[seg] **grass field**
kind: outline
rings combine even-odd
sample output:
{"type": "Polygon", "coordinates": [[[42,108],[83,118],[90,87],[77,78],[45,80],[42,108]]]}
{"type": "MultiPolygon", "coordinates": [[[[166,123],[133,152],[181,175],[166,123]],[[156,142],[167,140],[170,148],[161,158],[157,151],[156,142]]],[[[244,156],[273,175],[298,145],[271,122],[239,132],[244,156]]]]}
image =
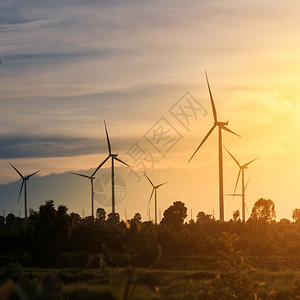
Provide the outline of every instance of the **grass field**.
{"type": "MultiPolygon", "coordinates": [[[[122,272],[123,268],[109,268],[104,272],[98,268],[94,269],[72,268],[56,269],[24,268],[24,273],[28,278],[32,280],[48,273],[53,273],[58,275],[63,287],[63,294],[62,299],[113,299],[112,294],[114,283],[118,274],[122,272]]],[[[199,295],[200,291],[220,272],[207,271],[203,270],[199,271],[169,270],[158,270],[156,269],[149,272],[155,274],[160,273],[171,279],[164,284],[158,287],[141,286],[137,286],[132,299],[140,300],[147,299],[194,299],[187,296],[189,294],[199,295]]],[[[258,282],[265,283],[260,285],[257,291],[258,297],[262,299],[299,299],[300,291],[300,272],[294,271],[280,271],[276,272],[264,270],[257,270],[255,277],[258,282]],[[267,295],[273,290],[274,296],[267,295]]],[[[149,273],[148,269],[137,269],[140,274],[149,273]]],[[[1,282],[4,278],[4,271],[2,268],[0,274],[1,282]]]]}

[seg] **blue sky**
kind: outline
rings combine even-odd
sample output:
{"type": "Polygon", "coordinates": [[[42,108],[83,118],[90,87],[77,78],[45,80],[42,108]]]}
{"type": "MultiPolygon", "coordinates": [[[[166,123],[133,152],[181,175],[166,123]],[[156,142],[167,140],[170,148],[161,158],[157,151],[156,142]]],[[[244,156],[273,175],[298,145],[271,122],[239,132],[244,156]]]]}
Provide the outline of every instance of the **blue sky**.
{"type": "MultiPolygon", "coordinates": [[[[186,131],[172,118],[172,123],[184,137],[163,159],[156,153],[155,177],[171,168],[186,171],[185,186],[180,188],[174,183],[173,192],[184,196],[190,207],[197,209],[217,210],[217,167],[216,136],[212,136],[193,163],[188,166],[186,162],[211,125],[212,115],[203,70],[208,71],[219,115],[225,121],[230,120],[229,127],[242,135],[242,140],[224,134],[224,144],[242,160],[248,161],[257,156],[261,157],[251,171],[252,190],[249,185],[249,208],[260,197],[272,198],[278,206],[279,217],[290,217],[292,209],[298,205],[299,190],[296,181],[299,164],[298,152],[299,122],[299,51],[300,41],[298,12],[300,7],[299,1],[164,1],[6,1],[0,4],[0,117],[0,184],[7,184],[19,179],[7,162],[11,161],[26,173],[40,169],[40,177],[55,174],[66,174],[71,170],[90,170],[105,158],[106,150],[103,121],[107,121],[114,148],[124,157],[129,147],[137,140],[144,140],[143,136],[160,117],[169,115],[169,109],[188,90],[203,106],[209,114],[190,125],[190,131],[186,131]],[[197,182],[193,186],[194,170],[198,170],[199,182],[203,181],[204,197],[211,199],[209,205],[197,199],[202,195],[197,189],[197,182]],[[212,174],[205,179],[201,173],[212,174]]],[[[227,189],[231,192],[237,171],[231,161],[224,155],[225,172],[227,189]]],[[[165,194],[165,207],[169,206],[176,197],[165,194]]],[[[236,206],[228,203],[227,220],[236,206]]],[[[35,208],[44,201],[33,195],[35,208]]],[[[82,209],[65,200],[70,209],[78,210],[82,209]]],[[[61,195],[58,199],[66,199],[67,191],[61,188],[61,195]]],[[[5,197],[5,209],[9,211],[10,203],[5,197]]],[[[135,197],[145,197],[141,188],[135,197]]],[[[137,202],[127,205],[134,211],[137,202]]]]}

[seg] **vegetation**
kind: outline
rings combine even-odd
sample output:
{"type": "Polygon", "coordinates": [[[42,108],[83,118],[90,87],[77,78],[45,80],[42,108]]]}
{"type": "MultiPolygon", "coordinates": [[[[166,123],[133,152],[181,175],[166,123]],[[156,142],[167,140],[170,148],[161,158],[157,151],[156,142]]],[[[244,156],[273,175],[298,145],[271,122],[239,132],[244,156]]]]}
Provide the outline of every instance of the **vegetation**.
{"type": "Polygon", "coordinates": [[[187,209],[183,202],[177,201],[164,212],[164,218],[160,224],[156,225],[151,222],[141,222],[141,215],[137,212],[133,219],[121,222],[118,214],[107,214],[103,208],[97,208],[96,218],[88,217],[83,219],[75,213],[68,214],[66,206],[60,206],[56,209],[53,200],[46,201],[37,212],[31,211],[27,220],[9,214],[6,218],[0,218],[0,263],[5,267],[0,270],[0,299],[6,299],[3,295],[11,293],[10,299],[18,299],[16,292],[21,290],[31,299],[132,299],[152,299],[157,297],[167,299],[300,299],[300,235],[299,208],[293,211],[293,223],[286,219],[275,222],[275,206],[272,200],[260,199],[254,205],[251,216],[246,223],[241,222],[238,212],[234,212],[232,221],[221,223],[203,212],[198,212],[197,219],[184,224],[187,209]]]}

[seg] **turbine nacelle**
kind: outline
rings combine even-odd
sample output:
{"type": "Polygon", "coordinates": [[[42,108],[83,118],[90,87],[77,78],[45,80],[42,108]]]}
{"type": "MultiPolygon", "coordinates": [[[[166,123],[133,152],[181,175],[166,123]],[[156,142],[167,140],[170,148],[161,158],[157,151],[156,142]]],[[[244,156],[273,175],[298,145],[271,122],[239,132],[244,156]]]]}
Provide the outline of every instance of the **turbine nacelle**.
{"type": "Polygon", "coordinates": [[[230,121],[224,122],[215,121],[214,124],[216,126],[227,126],[229,122],[230,121]]]}

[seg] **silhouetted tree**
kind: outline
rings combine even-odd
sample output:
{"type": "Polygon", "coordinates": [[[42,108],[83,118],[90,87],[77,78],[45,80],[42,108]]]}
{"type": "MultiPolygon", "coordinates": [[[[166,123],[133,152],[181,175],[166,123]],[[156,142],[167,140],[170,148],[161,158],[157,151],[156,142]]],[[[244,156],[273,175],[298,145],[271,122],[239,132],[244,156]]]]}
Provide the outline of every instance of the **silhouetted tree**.
{"type": "Polygon", "coordinates": [[[78,226],[80,222],[81,218],[79,214],[77,213],[72,212],[70,215],[70,223],[72,228],[78,226]]]}
{"type": "Polygon", "coordinates": [[[266,199],[260,198],[260,199],[256,201],[252,209],[251,218],[251,219],[264,222],[269,222],[269,223],[273,220],[275,220],[276,214],[275,209],[275,205],[273,201],[269,199],[268,200],[266,199]]]}
{"type": "Polygon", "coordinates": [[[17,217],[12,213],[9,213],[6,217],[6,232],[12,234],[18,234],[20,230],[22,227],[22,223],[23,223],[21,218],[17,217]]]}
{"type": "Polygon", "coordinates": [[[300,209],[296,208],[295,208],[293,212],[292,217],[294,221],[295,222],[299,222],[300,220],[300,209]]]}
{"type": "Polygon", "coordinates": [[[281,218],[283,219],[280,219],[279,223],[283,225],[288,225],[292,222],[291,221],[285,218],[281,218]]]}
{"type": "Polygon", "coordinates": [[[176,227],[180,227],[183,224],[184,220],[187,216],[187,208],[186,208],[184,203],[180,201],[177,201],[172,203],[174,204],[164,211],[164,217],[161,222],[164,226],[165,225],[176,227]]]}
{"type": "Polygon", "coordinates": [[[59,253],[60,252],[64,249],[65,243],[64,243],[68,238],[70,234],[70,218],[68,214],[67,215],[67,210],[68,210],[66,206],[60,205],[57,210],[55,218],[55,222],[54,227],[57,232],[57,241],[59,249],[59,253]]]}
{"type": "Polygon", "coordinates": [[[46,204],[40,206],[38,214],[34,217],[33,222],[33,237],[32,254],[34,259],[38,264],[45,265],[51,265],[59,259],[60,255],[65,243],[69,233],[69,217],[67,214],[67,210],[66,206],[59,206],[58,210],[55,209],[53,200],[49,200],[44,203],[46,204]]]}
{"type": "Polygon", "coordinates": [[[209,222],[214,221],[214,219],[212,215],[205,214],[204,212],[199,212],[197,215],[197,219],[196,223],[199,224],[204,224],[209,222]]]}
{"type": "Polygon", "coordinates": [[[133,220],[139,223],[141,222],[141,214],[140,213],[136,213],[133,218],[133,220]]]}
{"type": "Polygon", "coordinates": [[[120,217],[118,213],[112,213],[108,214],[108,217],[106,222],[108,226],[115,226],[119,224],[120,222],[120,217]]]}
{"type": "Polygon", "coordinates": [[[0,235],[3,235],[5,231],[5,218],[2,216],[0,216],[0,235]]]}
{"type": "Polygon", "coordinates": [[[106,219],[106,213],[104,209],[102,208],[97,208],[96,213],[96,219],[100,224],[104,224],[106,219]]]}
{"type": "Polygon", "coordinates": [[[234,222],[238,222],[240,219],[240,212],[241,211],[237,210],[233,212],[233,220],[234,222]]]}

